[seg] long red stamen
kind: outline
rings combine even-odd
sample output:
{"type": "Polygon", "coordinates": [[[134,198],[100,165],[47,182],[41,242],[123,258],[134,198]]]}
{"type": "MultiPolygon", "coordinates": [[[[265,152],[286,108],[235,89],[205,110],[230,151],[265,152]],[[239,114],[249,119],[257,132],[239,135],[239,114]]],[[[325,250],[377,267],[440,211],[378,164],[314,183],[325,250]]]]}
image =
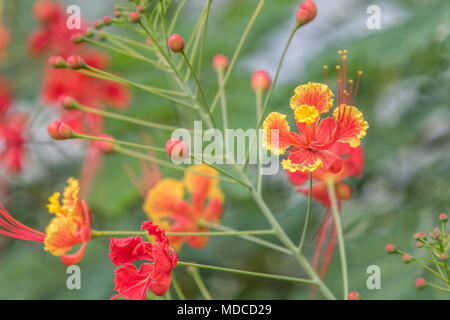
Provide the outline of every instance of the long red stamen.
{"type": "Polygon", "coordinates": [[[3,235],[9,237],[23,240],[39,242],[43,242],[45,238],[45,234],[41,232],[28,227],[14,219],[6,210],[1,203],[0,206],[0,227],[4,228],[0,230],[0,235],[3,235]]]}
{"type": "Polygon", "coordinates": [[[341,68],[340,66],[336,66],[337,75],[338,97],[338,102],[337,106],[340,106],[341,102],[341,78],[340,80],[341,74],[341,68]]]}
{"type": "Polygon", "coordinates": [[[360,69],[357,73],[357,79],[356,83],[353,97],[352,101],[352,105],[355,105],[356,98],[358,91],[359,86],[361,77],[363,73],[360,69]]]}
{"type": "Polygon", "coordinates": [[[323,66],[325,76],[326,84],[329,88],[328,72],[328,66],[326,65],[323,66]]]}
{"type": "Polygon", "coordinates": [[[344,54],[342,58],[343,62],[343,91],[347,90],[346,89],[346,85],[347,79],[346,81],[347,71],[347,54],[346,56],[347,50],[344,50],[344,54]]]}
{"type": "Polygon", "coordinates": [[[351,79],[348,81],[349,85],[349,89],[346,99],[345,104],[349,105],[348,104],[352,93],[353,87],[353,80],[351,79]]]}

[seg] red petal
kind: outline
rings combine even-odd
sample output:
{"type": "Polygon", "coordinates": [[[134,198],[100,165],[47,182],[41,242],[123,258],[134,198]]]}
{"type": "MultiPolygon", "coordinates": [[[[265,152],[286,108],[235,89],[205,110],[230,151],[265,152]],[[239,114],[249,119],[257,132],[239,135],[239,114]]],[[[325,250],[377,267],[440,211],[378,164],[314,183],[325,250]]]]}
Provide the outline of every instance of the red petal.
{"type": "Polygon", "coordinates": [[[141,237],[135,236],[137,237],[120,238],[122,239],[112,238],[110,240],[110,250],[109,257],[112,263],[117,266],[127,263],[131,263],[136,261],[136,257],[134,253],[135,247],[143,242],[141,237]]]}
{"type": "Polygon", "coordinates": [[[114,290],[120,293],[112,298],[113,300],[119,296],[132,300],[145,300],[146,296],[147,290],[150,284],[150,272],[152,268],[150,264],[143,264],[138,272],[136,266],[129,264],[125,264],[125,265],[115,270],[115,275],[114,282],[115,286],[114,290]],[[144,265],[149,265],[145,267],[144,265]]]}

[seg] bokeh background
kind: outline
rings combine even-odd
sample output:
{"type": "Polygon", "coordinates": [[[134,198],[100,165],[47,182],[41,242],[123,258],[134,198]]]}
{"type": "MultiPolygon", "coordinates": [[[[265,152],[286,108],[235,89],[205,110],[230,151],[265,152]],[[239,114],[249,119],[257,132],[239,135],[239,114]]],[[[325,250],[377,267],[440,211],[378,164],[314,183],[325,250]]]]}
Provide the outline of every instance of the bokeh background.
{"type": "MultiPolygon", "coordinates": [[[[363,143],[365,150],[365,165],[362,177],[350,179],[354,192],[353,198],[344,204],[342,216],[347,252],[351,290],[358,291],[364,299],[449,299],[448,295],[431,290],[417,291],[413,281],[426,273],[415,264],[405,265],[399,256],[388,256],[383,249],[390,241],[406,251],[418,253],[411,235],[415,232],[426,231],[437,225],[437,214],[450,211],[450,36],[450,2],[446,0],[397,0],[393,1],[317,0],[318,14],[315,20],[297,32],[287,56],[269,109],[288,113],[288,102],[296,85],[309,81],[324,81],[322,65],[335,66],[338,49],[349,49],[349,74],[354,75],[361,68],[364,72],[356,105],[363,111],[370,127],[363,143]],[[374,4],[381,8],[381,30],[369,30],[366,25],[368,6],[374,4]],[[368,290],[366,268],[374,264],[381,268],[381,290],[368,290]]],[[[50,218],[45,206],[49,195],[63,189],[67,177],[79,175],[83,144],[70,142],[52,143],[47,136],[45,127],[55,114],[40,104],[39,96],[44,60],[32,58],[26,53],[25,40],[37,24],[31,15],[32,0],[3,1],[3,23],[11,29],[11,42],[7,58],[0,68],[13,82],[15,97],[15,107],[33,115],[27,168],[21,175],[10,179],[11,186],[8,210],[24,224],[43,230],[50,218]]],[[[107,299],[113,295],[113,267],[108,258],[108,238],[97,239],[89,244],[85,257],[79,264],[82,273],[81,290],[67,290],[66,285],[66,267],[55,257],[42,250],[42,245],[0,237],[0,299],[107,299]]],[[[300,0],[272,0],[267,2],[251,33],[227,87],[230,125],[234,128],[247,128],[255,119],[254,99],[250,86],[251,75],[255,69],[265,69],[273,75],[300,0]]],[[[97,229],[137,229],[146,217],[142,210],[142,199],[123,169],[124,162],[139,172],[139,161],[124,156],[114,155],[106,157],[87,200],[94,215],[93,227],[97,229]]],[[[179,255],[181,260],[265,272],[303,276],[302,272],[294,261],[288,257],[237,238],[214,237],[201,252],[185,246],[179,255]]],[[[213,297],[219,299],[309,299],[309,288],[301,285],[201,270],[203,277],[213,297]]],[[[214,0],[212,6],[207,38],[206,62],[221,52],[230,57],[256,4],[256,0],[214,0]]],[[[298,241],[306,207],[306,198],[289,185],[284,172],[264,179],[264,198],[294,241],[298,241]]],[[[244,230],[264,228],[268,225],[249,196],[238,187],[221,183],[226,195],[223,224],[244,230]]],[[[171,103],[133,89],[133,101],[126,114],[148,120],[181,125],[184,118],[171,103]]],[[[143,64],[111,53],[111,70],[144,83],[167,83],[165,76],[143,64]]],[[[155,145],[162,146],[168,138],[167,133],[131,126],[117,121],[106,120],[106,132],[122,140],[139,141],[142,132],[150,134],[155,145]]],[[[174,31],[187,38],[206,1],[189,0],[174,31]]],[[[63,3],[80,5],[83,16],[91,21],[112,14],[114,1],[72,1],[63,3]]],[[[311,257],[315,239],[324,211],[320,203],[313,203],[312,225],[307,239],[306,254],[311,257]]],[[[337,250],[325,280],[336,294],[341,294],[341,275],[337,250]]],[[[188,298],[202,298],[190,276],[182,268],[174,270],[188,298]]],[[[217,89],[216,77],[208,62],[202,76],[208,98],[212,99],[217,89]]],[[[181,178],[181,173],[162,168],[163,175],[181,178]]]]}

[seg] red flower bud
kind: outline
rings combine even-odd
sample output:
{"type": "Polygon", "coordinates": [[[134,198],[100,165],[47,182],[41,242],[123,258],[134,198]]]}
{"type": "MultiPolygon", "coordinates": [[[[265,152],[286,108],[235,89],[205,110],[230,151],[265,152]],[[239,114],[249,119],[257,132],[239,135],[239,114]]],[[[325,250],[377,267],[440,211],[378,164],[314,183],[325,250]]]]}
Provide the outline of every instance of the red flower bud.
{"type": "Polygon", "coordinates": [[[387,253],[391,254],[395,252],[396,249],[394,245],[393,244],[389,244],[387,245],[386,245],[385,249],[387,253]]]}
{"type": "Polygon", "coordinates": [[[416,247],[418,248],[422,248],[424,245],[422,242],[418,241],[416,243],[416,247]]]}
{"type": "Polygon", "coordinates": [[[49,136],[55,140],[60,140],[69,139],[73,138],[73,131],[70,127],[70,126],[63,122],[55,121],[48,124],[47,129],[49,136]]]}
{"type": "Polygon", "coordinates": [[[316,17],[317,11],[315,3],[311,0],[307,0],[303,2],[302,2],[299,7],[296,14],[296,19],[299,25],[303,25],[311,21],[316,17]]]}
{"type": "Polygon", "coordinates": [[[70,96],[66,95],[64,95],[58,98],[59,102],[65,109],[72,109],[76,108],[77,104],[77,101],[70,96]]]}
{"type": "Polygon", "coordinates": [[[82,57],[76,55],[72,55],[67,58],[66,62],[69,68],[75,70],[84,68],[86,65],[82,57]]]}
{"type": "Polygon", "coordinates": [[[171,159],[175,161],[180,161],[187,158],[189,155],[189,148],[187,144],[185,142],[178,139],[171,139],[167,141],[166,146],[166,150],[171,159]]]}
{"type": "Polygon", "coordinates": [[[83,42],[84,40],[84,38],[82,34],[78,33],[73,35],[72,34],[71,41],[71,42],[75,44],[79,44],[83,42]]]}
{"type": "Polygon", "coordinates": [[[183,38],[179,35],[175,33],[169,37],[168,42],[169,49],[173,52],[178,53],[183,51],[184,47],[184,42],[183,38]]]}
{"type": "Polygon", "coordinates": [[[415,284],[418,289],[424,289],[426,285],[426,281],[422,278],[418,278],[418,280],[417,278],[415,284]]]}
{"type": "Polygon", "coordinates": [[[114,17],[117,18],[121,17],[122,13],[120,12],[122,11],[116,10],[114,12],[114,17]]]}
{"type": "Polygon", "coordinates": [[[103,24],[101,20],[95,20],[93,24],[94,28],[97,29],[101,29],[103,26],[103,24]]]}
{"type": "Polygon", "coordinates": [[[347,297],[349,301],[350,300],[361,300],[361,298],[358,292],[350,292],[347,297]]]}
{"type": "Polygon", "coordinates": [[[409,263],[410,263],[412,259],[410,254],[406,253],[407,254],[404,254],[402,258],[403,262],[408,264],[409,263]]]}
{"type": "Polygon", "coordinates": [[[448,220],[448,215],[444,213],[441,213],[439,216],[439,220],[442,222],[447,222],[448,220]]]}
{"type": "MultiPolygon", "coordinates": [[[[93,142],[94,146],[95,146],[99,149],[105,153],[109,154],[114,152],[115,145],[113,142],[103,141],[102,141],[97,140],[93,142]]],[[[111,140],[113,140],[115,139],[111,136],[107,134],[99,134],[98,137],[111,140]]]]}
{"type": "Polygon", "coordinates": [[[145,7],[143,5],[139,5],[138,4],[137,9],[140,13],[143,13],[145,11],[145,7]]]}
{"type": "Polygon", "coordinates": [[[49,58],[49,65],[54,68],[66,68],[67,66],[66,62],[63,57],[57,56],[53,56],[49,58]]]}
{"type": "Polygon", "coordinates": [[[111,17],[109,16],[104,16],[102,19],[103,24],[107,26],[111,25],[112,21],[111,17]]]}
{"type": "Polygon", "coordinates": [[[442,253],[440,256],[440,259],[443,261],[447,261],[448,259],[448,255],[446,253],[442,253]]]}
{"type": "Polygon", "coordinates": [[[351,198],[352,196],[352,187],[346,183],[344,182],[340,182],[336,184],[335,188],[336,194],[338,199],[343,200],[347,200],[351,198]]]}
{"type": "Polygon", "coordinates": [[[418,232],[420,233],[415,233],[413,236],[413,238],[414,240],[425,239],[426,237],[424,233],[422,232],[418,232]]]}
{"type": "Polygon", "coordinates": [[[265,92],[266,91],[270,88],[271,83],[271,79],[267,72],[263,70],[257,70],[253,73],[251,82],[252,90],[256,92],[257,91],[261,90],[265,92]]]}
{"type": "Polygon", "coordinates": [[[134,11],[129,14],[129,18],[130,22],[134,23],[138,23],[140,20],[140,15],[139,13],[134,11]]]}
{"type": "Polygon", "coordinates": [[[227,69],[229,65],[229,61],[227,57],[225,55],[221,54],[217,54],[213,59],[213,68],[217,71],[221,70],[223,71],[227,69]]]}

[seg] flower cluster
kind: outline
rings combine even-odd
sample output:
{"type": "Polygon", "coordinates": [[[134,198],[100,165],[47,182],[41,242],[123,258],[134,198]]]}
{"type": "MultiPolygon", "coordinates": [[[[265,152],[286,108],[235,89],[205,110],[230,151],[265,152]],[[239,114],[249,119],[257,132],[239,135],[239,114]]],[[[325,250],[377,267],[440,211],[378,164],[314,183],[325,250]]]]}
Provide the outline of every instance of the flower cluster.
{"type": "MultiPolygon", "coordinates": [[[[153,188],[149,190],[143,207],[149,218],[152,220],[167,232],[197,232],[208,231],[208,227],[204,226],[204,222],[218,222],[223,210],[224,195],[220,189],[216,177],[218,173],[216,170],[204,164],[191,166],[186,173],[183,181],[167,178],[162,179],[153,188]],[[191,195],[191,202],[184,200],[186,189],[191,195]]],[[[208,236],[169,236],[170,242],[174,248],[179,249],[185,241],[194,248],[202,248],[207,244],[208,236]]]]}
{"type": "Polygon", "coordinates": [[[15,220],[6,210],[2,205],[0,208],[0,234],[6,236],[18,239],[30,241],[40,242],[44,244],[44,249],[54,255],[60,257],[62,262],[67,265],[77,264],[82,258],[87,244],[91,240],[90,213],[87,203],[79,198],[79,181],[73,178],[68,178],[68,185],[63,192],[62,205],[59,200],[61,193],[55,192],[49,199],[49,203],[47,206],[49,213],[55,215],[46,228],[45,233],[30,228],[15,220]],[[68,253],[71,249],[80,244],[81,245],[77,252],[72,254],[68,253]]]}

